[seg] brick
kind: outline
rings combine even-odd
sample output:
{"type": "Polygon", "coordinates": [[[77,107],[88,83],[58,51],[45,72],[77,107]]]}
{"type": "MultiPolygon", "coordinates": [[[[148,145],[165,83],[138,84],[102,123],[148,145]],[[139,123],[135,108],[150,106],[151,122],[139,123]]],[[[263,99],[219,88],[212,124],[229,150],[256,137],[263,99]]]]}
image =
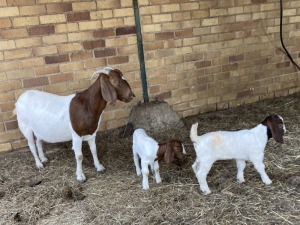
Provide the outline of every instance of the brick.
{"type": "Polygon", "coordinates": [[[70,61],[69,56],[68,54],[61,54],[63,55],[49,56],[45,56],[45,60],[46,64],[52,64],[66,62],[70,61]]]}
{"type": "Polygon", "coordinates": [[[153,15],[152,18],[153,22],[156,23],[160,23],[165,22],[172,21],[172,15],[170,14],[163,14],[159,15],[153,15]]]}
{"type": "Polygon", "coordinates": [[[121,8],[117,9],[113,9],[113,13],[114,17],[130,17],[134,16],[134,13],[133,8],[121,8]]]}
{"type": "Polygon", "coordinates": [[[27,139],[21,139],[23,140],[19,140],[11,141],[12,149],[15,150],[23,148],[28,147],[28,144],[27,139]]]}
{"type": "Polygon", "coordinates": [[[10,121],[5,123],[6,132],[7,131],[13,130],[18,128],[18,123],[15,119],[14,121],[10,121]]]}
{"type": "Polygon", "coordinates": [[[109,58],[108,59],[108,63],[109,65],[120,64],[127,63],[129,60],[128,56],[117,56],[109,58]]]}
{"type": "Polygon", "coordinates": [[[243,61],[244,59],[244,54],[240,54],[238,55],[231,56],[230,55],[229,60],[230,63],[239,61],[243,61]]]}
{"type": "Polygon", "coordinates": [[[12,23],[10,19],[3,18],[5,19],[0,19],[0,29],[7,28],[11,28],[12,27],[12,23]]]}
{"type": "MultiPolygon", "coordinates": [[[[50,24],[63,23],[67,22],[66,19],[65,15],[63,14],[56,14],[54,15],[50,15],[40,16],[40,20],[41,24],[50,24]]],[[[68,17],[68,14],[67,15],[68,17]]],[[[69,20],[68,21],[69,23],[69,20]]]]}
{"type": "Polygon", "coordinates": [[[94,58],[93,57],[93,53],[91,52],[76,52],[74,53],[73,53],[70,55],[71,59],[71,61],[84,61],[90,59],[94,58]]]}
{"type": "Polygon", "coordinates": [[[55,33],[54,26],[55,25],[47,25],[45,26],[36,26],[28,28],[28,33],[30,36],[41,35],[48,35],[53,34],[55,33]]]}
{"type": "Polygon", "coordinates": [[[203,19],[202,24],[202,26],[211,26],[218,25],[219,21],[219,19],[217,18],[212,18],[210,19],[203,19]]]}
{"type": "Polygon", "coordinates": [[[183,30],[175,31],[175,37],[178,38],[185,38],[192,37],[193,35],[193,29],[187,29],[183,30]]]}
{"type": "Polygon", "coordinates": [[[94,31],[93,33],[93,37],[97,38],[110,37],[115,36],[116,34],[114,29],[112,28],[109,28],[105,29],[101,29],[97,31],[94,31]]]}
{"type": "Polygon", "coordinates": [[[174,32],[165,32],[161,33],[157,33],[155,34],[155,38],[157,41],[161,40],[174,39],[174,32]]]}
{"type": "Polygon", "coordinates": [[[73,33],[68,33],[68,41],[72,42],[79,41],[92,40],[94,39],[93,34],[93,32],[89,31],[85,31],[87,32],[73,33]]]}
{"type": "Polygon", "coordinates": [[[63,53],[68,52],[78,51],[82,50],[82,47],[80,43],[65,43],[61,44],[58,44],[57,47],[59,53],[63,53]]]}
{"type": "Polygon", "coordinates": [[[59,72],[59,66],[57,65],[51,65],[47,66],[39,67],[35,68],[35,72],[37,76],[52,74],[60,73],[59,72]]]}
{"type": "Polygon", "coordinates": [[[82,70],[84,67],[84,63],[82,62],[75,62],[77,61],[74,62],[59,64],[60,71],[62,72],[77,71],[82,70]]]}
{"type": "Polygon", "coordinates": [[[202,68],[211,66],[211,61],[200,61],[195,63],[196,68],[202,68]]]}
{"type": "Polygon", "coordinates": [[[120,27],[116,28],[116,36],[126,35],[130,34],[134,34],[136,33],[136,29],[135,26],[132,26],[128,27],[120,27]]]}
{"type": "Polygon", "coordinates": [[[123,36],[116,38],[108,39],[104,40],[106,41],[106,45],[107,47],[111,47],[122,46],[130,44],[129,41],[130,39],[128,37],[124,37],[123,36]]]}
{"type": "Polygon", "coordinates": [[[285,68],[290,66],[290,61],[284,61],[286,62],[281,62],[276,64],[276,68],[280,69],[281,68],[285,68]]]}
{"type": "Polygon", "coordinates": [[[0,41],[0,49],[3,50],[15,49],[16,47],[15,42],[13,40],[10,40],[6,41],[0,41]]]}
{"type": "Polygon", "coordinates": [[[107,48],[103,50],[95,50],[94,53],[96,58],[100,58],[104,57],[115,56],[116,54],[116,49],[112,48],[107,48]]]}
{"type": "Polygon", "coordinates": [[[84,22],[79,22],[79,29],[82,30],[94,30],[102,28],[102,24],[101,21],[82,21],[84,22]]]}
{"type": "Polygon", "coordinates": [[[2,90],[4,92],[12,90],[20,89],[22,86],[21,82],[18,80],[13,80],[9,81],[0,83],[0,90],[2,90]]]}
{"type": "Polygon", "coordinates": [[[61,82],[70,81],[74,80],[73,73],[64,73],[62,74],[57,74],[50,76],[49,75],[50,83],[57,83],[61,82]]]}
{"type": "Polygon", "coordinates": [[[98,11],[90,12],[91,21],[92,20],[98,20],[112,18],[113,16],[113,11],[111,10],[102,10],[98,11]]]}
{"type": "Polygon", "coordinates": [[[108,28],[115,27],[124,26],[124,19],[122,18],[114,18],[112,19],[103,20],[102,22],[103,28],[108,28]]]}
{"type": "Polygon", "coordinates": [[[8,7],[9,6],[18,6],[29,5],[33,5],[35,4],[35,0],[7,0],[8,7]]]}
{"type": "Polygon", "coordinates": [[[180,5],[182,11],[189,11],[199,9],[199,5],[198,2],[194,2],[190,3],[184,3],[180,5]]]}
{"type": "Polygon", "coordinates": [[[0,18],[9,17],[14,17],[19,16],[19,11],[18,7],[3,7],[5,8],[0,8],[0,18]]]}
{"type": "Polygon", "coordinates": [[[78,23],[68,23],[66,24],[55,24],[55,32],[58,33],[66,33],[75,32],[79,30],[79,26],[78,23]]]}
{"type": "Polygon", "coordinates": [[[161,49],[165,48],[164,47],[163,42],[153,42],[151,43],[145,43],[144,46],[144,50],[147,51],[161,49]]]}
{"type": "Polygon", "coordinates": [[[2,30],[2,38],[5,39],[10,39],[21,38],[28,37],[28,34],[26,28],[20,28],[18,29],[12,29],[6,30],[2,30]]]}
{"type": "Polygon", "coordinates": [[[175,12],[177,13],[172,13],[173,22],[174,21],[181,21],[190,20],[191,18],[191,13],[189,12],[175,12]]]}
{"type": "Polygon", "coordinates": [[[8,6],[7,3],[7,1],[5,0],[0,0],[0,7],[4,6],[8,6]]]}
{"type": "Polygon", "coordinates": [[[24,68],[33,67],[41,66],[45,65],[45,62],[43,57],[38,57],[40,58],[32,58],[24,59],[19,61],[20,67],[20,68],[24,68]]]}
{"type": "Polygon", "coordinates": [[[266,0],[251,0],[251,3],[254,4],[266,3],[268,1],[266,0]]]}
{"type": "Polygon", "coordinates": [[[238,63],[234,63],[232,64],[223,65],[222,67],[222,71],[224,72],[228,71],[235,70],[238,68],[238,63]]]}
{"type": "Polygon", "coordinates": [[[159,32],[162,30],[162,25],[160,24],[149,24],[151,25],[146,25],[142,26],[142,29],[143,33],[159,32]]]}
{"type": "Polygon", "coordinates": [[[32,51],[34,56],[52,55],[58,53],[57,48],[57,47],[53,45],[53,46],[37,47],[33,48],[32,51]]]}
{"type": "Polygon", "coordinates": [[[43,36],[42,39],[43,43],[50,45],[61,43],[63,43],[68,42],[68,38],[67,34],[57,34],[59,35],[53,34],[55,35],[51,35],[43,36]]]}
{"type": "Polygon", "coordinates": [[[57,13],[69,12],[72,11],[72,3],[57,3],[55,4],[47,4],[46,6],[47,12],[48,14],[57,13]]]}
{"type": "Polygon", "coordinates": [[[25,79],[23,80],[23,84],[24,88],[28,88],[40,86],[44,85],[49,84],[49,82],[48,77],[39,77],[37,78],[25,79]]]}
{"type": "Polygon", "coordinates": [[[34,5],[32,6],[23,6],[19,7],[21,17],[22,16],[26,16],[37,15],[41,15],[46,14],[46,9],[45,5],[34,5]]]}
{"type": "Polygon", "coordinates": [[[19,65],[17,61],[9,61],[5,62],[3,61],[1,62],[0,60],[0,71],[7,71],[14,70],[19,68],[19,65]]]}
{"type": "Polygon", "coordinates": [[[83,11],[88,10],[86,11],[91,11],[96,9],[96,2],[92,1],[86,1],[84,2],[73,2],[72,5],[73,11],[83,11]]]}
{"type": "Polygon", "coordinates": [[[88,12],[77,12],[75,13],[68,13],[67,16],[67,22],[72,22],[79,21],[88,20],[92,19],[90,17],[90,13],[88,12]]]}
{"type": "Polygon", "coordinates": [[[0,143],[0,152],[4,152],[12,150],[12,148],[11,143],[0,143]]]}
{"type": "Polygon", "coordinates": [[[121,0],[100,0],[102,1],[97,1],[97,8],[100,9],[108,9],[119,8],[121,5],[121,0]]]}
{"type": "Polygon", "coordinates": [[[105,41],[103,40],[98,40],[94,41],[84,41],[82,44],[84,49],[86,50],[90,50],[102,47],[105,47],[105,41]]]}
{"type": "Polygon", "coordinates": [[[31,56],[31,50],[29,49],[16,49],[18,50],[6,51],[5,50],[4,55],[5,59],[15,59],[29,57],[31,56]]]}
{"type": "Polygon", "coordinates": [[[84,62],[85,66],[85,68],[94,68],[103,67],[107,66],[107,58],[96,58],[98,59],[87,60],[84,62]]]}
{"type": "Polygon", "coordinates": [[[14,27],[18,27],[31,26],[38,25],[39,23],[39,19],[36,15],[35,17],[27,17],[13,18],[12,21],[14,27]]]}
{"type": "Polygon", "coordinates": [[[17,48],[24,48],[31,47],[40,46],[42,45],[42,41],[41,37],[30,37],[32,38],[19,39],[15,41],[16,43],[17,48]]]}

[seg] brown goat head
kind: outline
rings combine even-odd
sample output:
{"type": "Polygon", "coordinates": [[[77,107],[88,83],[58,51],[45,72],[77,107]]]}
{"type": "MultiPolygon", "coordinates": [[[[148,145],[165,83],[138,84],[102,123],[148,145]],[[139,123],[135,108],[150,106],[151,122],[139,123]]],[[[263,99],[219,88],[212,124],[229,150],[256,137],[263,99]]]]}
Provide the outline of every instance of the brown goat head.
{"type": "Polygon", "coordinates": [[[182,161],[184,159],[185,153],[182,143],[178,140],[174,140],[164,143],[159,143],[159,147],[157,155],[159,160],[163,158],[165,158],[164,159],[168,166],[170,166],[172,162],[173,162],[175,158],[182,161]]]}
{"type": "Polygon", "coordinates": [[[101,90],[104,100],[113,104],[115,103],[117,99],[126,103],[131,101],[135,96],[132,91],[127,81],[125,80],[123,75],[121,71],[117,69],[114,69],[109,72],[108,76],[101,76],[100,82],[101,84],[101,90]]]}
{"type": "Polygon", "coordinates": [[[283,119],[281,116],[277,115],[270,115],[261,123],[266,126],[267,126],[268,132],[267,134],[269,139],[273,137],[275,140],[276,141],[280,143],[283,143],[283,136],[286,131],[286,130],[283,119]]]}

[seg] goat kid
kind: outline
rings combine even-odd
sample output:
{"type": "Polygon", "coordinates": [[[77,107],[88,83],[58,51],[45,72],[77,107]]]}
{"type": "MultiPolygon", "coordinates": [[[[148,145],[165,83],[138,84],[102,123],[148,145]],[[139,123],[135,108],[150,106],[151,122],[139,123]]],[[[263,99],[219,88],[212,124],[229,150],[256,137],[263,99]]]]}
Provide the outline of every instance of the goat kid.
{"type": "Polygon", "coordinates": [[[144,190],[149,189],[149,185],[148,180],[149,170],[148,168],[150,164],[152,170],[155,174],[156,183],[161,183],[161,178],[159,172],[159,161],[164,160],[169,166],[173,162],[175,158],[181,160],[183,160],[186,154],[184,146],[179,140],[174,140],[164,143],[157,143],[153,138],[149,137],[143,129],[136,129],[133,134],[133,157],[137,175],[140,176],[142,173],[143,177],[142,186],[144,190]],[[141,159],[141,163],[142,171],[139,164],[139,157],[141,159]]]}
{"type": "Polygon", "coordinates": [[[101,115],[108,102],[113,104],[117,99],[124,102],[130,102],[134,96],[128,83],[124,78],[120,70],[107,67],[95,71],[99,75],[96,81],[87,89],[78,93],[66,96],[60,96],[53,94],[35,90],[31,90],[27,91],[21,95],[16,103],[15,113],[17,114],[17,118],[20,130],[28,141],[29,148],[34,157],[36,166],[39,169],[43,168],[43,163],[48,161],[44,154],[42,145],[42,141],[53,143],[62,142],[72,140],[72,147],[74,151],[76,160],[76,173],[78,181],[83,182],[87,179],[82,170],[82,162],[83,158],[82,151],[82,141],[87,141],[89,145],[92,154],[95,167],[99,172],[103,172],[105,169],[100,163],[97,156],[95,140],[101,119],[101,115]]]}
{"type": "Polygon", "coordinates": [[[245,182],[243,170],[244,171],[246,164],[245,160],[250,160],[260,175],[263,182],[268,185],[272,183],[265,171],[265,167],[263,162],[264,156],[264,150],[268,140],[273,137],[278,143],[283,143],[283,135],[286,131],[283,118],[278,115],[270,115],[261,123],[252,129],[236,131],[221,131],[208,133],[200,136],[197,135],[198,122],[192,125],[190,133],[190,137],[194,145],[196,153],[196,160],[192,167],[200,185],[200,188],[204,193],[206,195],[211,193],[207,183],[206,178],[214,162],[218,160],[236,159],[237,168],[238,170],[237,175],[237,179],[239,183],[245,182]]]}

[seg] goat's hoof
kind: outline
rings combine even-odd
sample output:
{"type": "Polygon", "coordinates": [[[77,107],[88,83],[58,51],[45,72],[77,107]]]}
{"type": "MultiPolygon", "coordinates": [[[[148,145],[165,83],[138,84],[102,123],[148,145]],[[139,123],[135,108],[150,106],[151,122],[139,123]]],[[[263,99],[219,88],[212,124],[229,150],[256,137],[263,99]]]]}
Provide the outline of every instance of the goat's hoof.
{"type": "Polygon", "coordinates": [[[44,166],[41,162],[41,164],[37,164],[35,168],[37,169],[35,170],[40,170],[44,168],[44,166]]]}
{"type": "Polygon", "coordinates": [[[270,179],[263,182],[267,185],[273,184],[272,183],[272,182],[270,179]]]}
{"type": "Polygon", "coordinates": [[[46,157],[42,159],[41,160],[41,161],[44,165],[44,163],[48,163],[48,159],[46,157]]]}
{"type": "Polygon", "coordinates": [[[106,171],[106,169],[103,169],[99,171],[96,171],[100,174],[104,174],[106,171]]]}
{"type": "Polygon", "coordinates": [[[208,195],[212,192],[210,190],[206,190],[204,191],[203,192],[204,195],[208,195]]]}
{"type": "Polygon", "coordinates": [[[240,183],[240,184],[245,182],[245,180],[243,179],[237,179],[237,182],[240,183]]]}
{"type": "Polygon", "coordinates": [[[84,174],[80,175],[77,175],[77,178],[78,182],[82,183],[86,182],[86,176],[85,178],[84,174]]]}

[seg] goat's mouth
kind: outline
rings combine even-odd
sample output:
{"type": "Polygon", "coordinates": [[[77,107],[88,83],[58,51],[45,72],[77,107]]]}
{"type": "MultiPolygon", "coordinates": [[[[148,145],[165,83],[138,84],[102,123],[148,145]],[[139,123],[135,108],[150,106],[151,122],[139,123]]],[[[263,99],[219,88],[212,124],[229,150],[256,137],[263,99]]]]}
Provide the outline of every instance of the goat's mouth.
{"type": "Polygon", "coordinates": [[[122,101],[126,103],[130,102],[133,98],[134,97],[136,96],[132,93],[132,95],[131,93],[128,97],[124,97],[123,96],[122,101]]]}

